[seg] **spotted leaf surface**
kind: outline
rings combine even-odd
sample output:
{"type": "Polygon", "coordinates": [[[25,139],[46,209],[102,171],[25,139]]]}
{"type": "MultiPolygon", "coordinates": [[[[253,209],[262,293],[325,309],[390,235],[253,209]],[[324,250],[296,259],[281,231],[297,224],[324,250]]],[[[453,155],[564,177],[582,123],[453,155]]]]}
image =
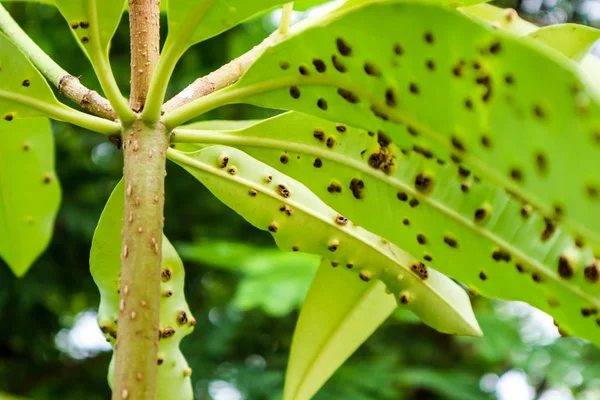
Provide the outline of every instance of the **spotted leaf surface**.
{"type": "Polygon", "coordinates": [[[396,307],[396,301],[384,292],[384,285],[379,280],[364,284],[347,271],[332,268],[329,260],[323,259],[309,290],[307,297],[301,310],[294,334],[286,376],[284,400],[309,400],[329,378],[362,343],[383,323],[396,307]]]}
{"type": "Polygon", "coordinates": [[[4,121],[11,122],[23,117],[36,117],[59,113],[70,109],[58,102],[44,78],[33,66],[26,57],[4,34],[0,33],[0,117],[4,121]]]}
{"type": "Polygon", "coordinates": [[[373,4],[331,17],[331,21],[301,30],[263,55],[236,85],[191,103],[164,119],[171,127],[193,115],[229,102],[244,101],[263,106],[293,109],[387,134],[404,150],[417,150],[445,160],[453,159],[512,192],[553,219],[561,218],[573,230],[600,248],[600,178],[597,172],[600,167],[600,108],[596,92],[583,87],[576,66],[540,44],[526,42],[508,33],[482,25],[451,9],[404,2],[388,2],[373,4]]]}
{"type": "Polygon", "coordinates": [[[43,117],[24,120],[0,121],[0,204],[0,255],[17,276],[23,275],[47,246],[51,239],[55,218],[60,204],[61,192],[54,168],[54,142],[49,121],[43,117]]]}
{"type": "MultiPolygon", "coordinates": [[[[189,400],[193,399],[193,395],[190,376],[191,372],[179,348],[179,344],[184,337],[191,333],[196,322],[191,314],[184,295],[184,281],[185,273],[183,265],[174,248],[165,236],[163,239],[163,250],[160,313],[160,333],[158,360],[157,395],[158,400],[178,399],[189,400]]],[[[90,256],[90,268],[92,276],[100,292],[101,298],[98,314],[98,322],[107,340],[114,346],[118,333],[119,297],[119,280],[121,261],[121,238],[124,192],[122,180],[112,193],[102,214],[93,238],[90,256]]],[[[112,382],[114,355],[109,372],[109,384],[112,382]]]]}
{"type": "Polygon", "coordinates": [[[376,279],[383,281],[399,303],[414,312],[427,324],[440,331],[447,333],[477,335],[481,333],[475,319],[466,293],[450,279],[424,265],[381,238],[359,227],[326,205],[303,185],[268,166],[235,149],[221,146],[212,146],[194,153],[184,154],[170,148],[169,157],[184,168],[200,181],[220,200],[258,228],[271,232],[279,248],[285,251],[297,251],[320,255],[331,259],[331,267],[344,268],[354,271],[359,278],[367,282],[376,279]]]}
{"type": "Polygon", "coordinates": [[[77,41],[86,54],[93,60],[97,54],[101,54],[107,58],[110,42],[120,21],[126,4],[126,0],[54,0],[54,2],[69,25],[77,41]]]}
{"type": "Polygon", "coordinates": [[[441,163],[426,152],[402,152],[381,132],[377,133],[327,121],[313,116],[293,112],[281,115],[241,130],[219,131],[175,130],[174,140],[221,143],[237,147],[260,161],[275,167],[283,173],[303,183],[323,201],[359,225],[399,246],[416,258],[488,297],[524,301],[552,315],[563,331],[600,343],[600,319],[596,314],[600,301],[597,263],[589,246],[585,246],[562,228],[510,196],[501,187],[482,180],[471,171],[451,162],[441,163]]]}

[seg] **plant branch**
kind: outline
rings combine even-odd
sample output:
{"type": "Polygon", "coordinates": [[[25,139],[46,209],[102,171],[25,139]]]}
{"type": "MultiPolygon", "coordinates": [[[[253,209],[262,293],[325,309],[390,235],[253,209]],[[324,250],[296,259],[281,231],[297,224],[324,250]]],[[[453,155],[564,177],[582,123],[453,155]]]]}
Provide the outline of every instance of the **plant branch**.
{"type": "Polygon", "coordinates": [[[129,0],[130,29],[131,43],[131,83],[130,106],[136,112],[140,112],[143,108],[148,92],[151,79],[159,59],[160,37],[159,25],[160,17],[160,11],[159,7],[153,7],[154,3],[159,3],[159,1],[148,2],[144,1],[129,0]]]}
{"type": "Polygon", "coordinates": [[[170,31],[166,39],[163,52],[160,56],[156,70],[152,78],[146,101],[142,114],[142,118],[149,123],[156,123],[160,118],[161,110],[169,82],[176,65],[178,61],[185,51],[189,46],[188,42],[196,27],[216,0],[202,0],[191,6],[189,11],[187,20],[176,31],[170,31]]]}
{"type": "MultiPolygon", "coordinates": [[[[116,356],[112,400],[156,400],[157,359],[159,326],[164,196],[164,182],[168,135],[163,123],[150,124],[138,117],[131,127],[123,131],[124,177],[125,190],[121,260],[120,300],[117,341],[115,347],[116,356]]],[[[142,75],[141,79],[132,77],[132,92],[136,98],[131,101],[134,105],[146,97],[149,82],[158,57],[159,0],[129,0],[130,20],[132,73],[142,75]]]]}
{"type": "Polygon", "coordinates": [[[257,58],[268,48],[275,45],[285,38],[283,35],[276,31],[259,44],[246,53],[204,77],[199,78],[174,97],[164,104],[163,109],[164,113],[174,110],[188,103],[231,85],[237,81],[257,58]]]}
{"type": "Polygon", "coordinates": [[[85,111],[106,119],[116,120],[117,116],[109,102],[95,91],[89,89],[80,83],[79,78],[71,75],[63,69],[38,46],[21,28],[13,19],[3,6],[0,3],[0,30],[6,34],[11,40],[28,58],[45,77],[56,87],[62,95],[78,104],[85,111]]]}
{"type": "Polygon", "coordinates": [[[96,2],[100,0],[88,0],[89,4],[88,8],[90,24],[89,26],[91,50],[89,53],[95,71],[101,86],[119,118],[125,126],[131,126],[136,117],[121,93],[116,81],[109,61],[108,52],[102,48],[96,2]]]}
{"type": "Polygon", "coordinates": [[[288,33],[292,14],[293,10],[293,2],[289,2],[291,3],[286,3],[283,7],[281,19],[279,27],[279,33],[283,35],[285,35],[288,33]]]}
{"type": "Polygon", "coordinates": [[[58,102],[49,103],[27,96],[0,90],[0,99],[5,99],[12,102],[21,104],[38,111],[54,119],[70,123],[100,133],[109,135],[118,134],[122,128],[117,122],[111,121],[78,111],[71,108],[58,102]]]}

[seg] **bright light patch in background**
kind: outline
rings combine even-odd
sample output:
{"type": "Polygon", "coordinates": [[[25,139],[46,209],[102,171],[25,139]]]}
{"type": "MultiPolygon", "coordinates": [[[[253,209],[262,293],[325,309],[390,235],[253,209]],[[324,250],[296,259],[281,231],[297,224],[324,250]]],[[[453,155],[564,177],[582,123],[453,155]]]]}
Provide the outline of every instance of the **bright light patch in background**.
{"type": "Polygon", "coordinates": [[[94,311],[86,311],[78,314],[75,319],[72,329],[63,329],[56,334],[55,339],[55,344],[58,349],[75,359],[82,359],[92,357],[101,352],[110,351],[111,347],[104,337],[97,323],[97,313],[94,311]]]}
{"type": "Polygon", "coordinates": [[[528,384],[526,375],[524,372],[517,370],[510,370],[502,375],[498,380],[496,384],[496,389],[498,400],[533,400],[535,397],[535,390],[528,384]]]}
{"type": "Polygon", "coordinates": [[[557,327],[554,324],[553,318],[549,315],[525,303],[519,302],[497,302],[495,308],[500,318],[509,319],[516,317],[521,319],[520,333],[524,344],[531,345],[546,345],[550,344],[560,337],[557,327]]]}
{"type": "MultiPolygon", "coordinates": [[[[337,8],[344,4],[346,0],[333,0],[311,8],[303,12],[297,11],[293,11],[290,22],[291,25],[301,20],[311,17],[316,17],[324,15],[337,8]]],[[[270,21],[274,27],[279,25],[281,18],[282,12],[282,8],[278,8],[272,12],[269,16],[270,21]]]]}
{"type": "Polygon", "coordinates": [[[217,400],[241,400],[243,399],[242,395],[238,389],[232,384],[226,381],[220,380],[210,381],[208,388],[208,391],[212,399],[217,400]]]}

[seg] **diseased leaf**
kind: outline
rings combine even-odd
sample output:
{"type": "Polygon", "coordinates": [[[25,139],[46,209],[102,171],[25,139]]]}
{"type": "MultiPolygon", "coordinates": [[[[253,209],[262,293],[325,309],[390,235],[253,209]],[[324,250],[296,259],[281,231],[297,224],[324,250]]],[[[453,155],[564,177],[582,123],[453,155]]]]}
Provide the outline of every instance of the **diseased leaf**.
{"type": "Polygon", "coordinates": [[[0,255],[17,276],[22,276],[45,249],[50,241],[61,198],[61,192],[54,168],[54,141],[49,121],[45,117],[25,120],[0,121],[0,255]]]}
{"type": "Polygon", "coordinates": [[[101,54],[108,59],[108,53],[110,42],[120,21],[127,2],[126,0],[54,0],[54,2],[66,20],[70,27],[72,32],[80,46],[95,64],[97,55],[101,54]]]}
{"type": "Polygon", "coordinates": [[[329,378],[396,308],[396,301],[384,292],[385,285],[379,281],[373,281],[365,284],[356,279],[353,274],[331,268],[331,262],[324,258],[314,279],[300,314],[294,334],[286,377],[284,400],[309,400],[329,378]]]}
{"type": "Polygon", "coordinates": [[[381,238],[355,225],[326,205],[303,185],[272,168],[255,160],[239,150],[221,146],[212,146],[194,153],[184,154],[172,149],[168,153],[170,159],[176,162],[198,179],[219,199],[259,229],[270,231],[280,249],[287,251],[298,251],[321,255],[331,260],[333,267],[345,267],[357,272],[360,279],[368,282],[373,279],[382,280],[400,304],[416,313],[425,323],[444,333],[479,335],[480,331],[471,309],[469,300],[464,290],[448,278],[424,265],[381,238]]]}
{"type": "Polygon", "coordinates": [[[475,291],[488,297],[524,301],[552,315],[564,331],[600,344],[600,328],[594,312],[600,305],[597,264],[589,247],[577,248],[577,241],[561,228],[547,221],[538,213],[523,205],[497,186],[481,180],[468,170],[450,163],[440,163],[425,153],[401,152],[382,132],[378,134],[291,111],[240,130],[222,131],[175,130],[174,141],[194,141],[208,144],[219,143],[234,146],[304,184],[324,202],[362,227],[385,238],[439,271],[460,281],[475,291]],[[333,182],[338,182],[340,190],[331,190],[333,182]]]}
{"type": "MultiPolygon", "coordinates": [[[[163,279],[161,283],[160,318],[160,332],[169,332],[167,337],[164,333],[159,341],[157,391],[157,400],[177,399],[188,400],[194,399],[188,365],[179,348],[181,340],[192,332],[195,321],[186,302],[184,292],[184,282],[185,272],[181,261],[175,250],[166,237],[163,237],[162,261],[163,279]]],[[[113,191],[101,216],[93,238],[90,256],[90,268],[92,276],[100,292],[101,297],[98,315],[99,325],[107,340],[114,346],[118,332],[119,296],[121,257],[121,238],[124,192],[122,180],[113,191]]],[[[112,385],[114,354],[109,371],[108,381],[112,385]]]]}
{"type": "Polygon", "coordinates": [[[595,43],[600,37],[600,31],[591,27],[575,24],[562,24],[543,27],[527,35],[538,42],[542,43],[560,52],[569,58],[575,61],[581,61],[595,43]]]}
{"type": "Polygon", "coordinates": [[[444,161],[455,160],[479,175],[497,183],[540,210],[550,219],[560,219],[594,246],[600,250],[600,159],[596,154],[600,149],[600,107],[596,92],[583,86],[576,66],[540,44],[523,41],[513,35],[480,24],[453,10],[416,3],[389,2],[373,4],[351,11],[334,13],[329,20],[301,30],[260,57],[237,84],[191,103],[164,117],[168,126],[175,126],[192,116],[226,103],[243,101],[267,107],[293,109],[371,130],[384,132],[404,150],[416,150],[439,158],[444,161]]]}

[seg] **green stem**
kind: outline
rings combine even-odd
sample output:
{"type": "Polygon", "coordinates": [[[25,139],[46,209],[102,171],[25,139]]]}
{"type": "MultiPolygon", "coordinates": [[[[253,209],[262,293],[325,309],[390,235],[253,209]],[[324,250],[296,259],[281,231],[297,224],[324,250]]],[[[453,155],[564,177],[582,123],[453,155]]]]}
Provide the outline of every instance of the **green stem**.
{"type": "Polygon", "coordinates": [[[123,132],[124,171],[125,193],[121,256],[120,300],[117,341],[115,347],[116,356],[112,400],[132,399],[139,400],[156,400],[157,357],[158,347],[163,221],[165,164],[168,139],[164,126],[160,124],[150,128],[139,118],[133,126],[123,132]]]}
{"type": "Polygon", "coordinates": [[[115,120],[117,117],[109,102],[96,92],[89,89],[82,85],[77,77],[72,76],[47,55],[21,28],[0,3],[0,30],[5,33],[8,37],[25,55],[46,78],[58,89],[61,94],[79,104],[84,110],[106,119],[115,120]]]}
{"type": "Polygon", "coordinates": [[[286,3],[283,7],[283,9],[280,23],[279,27],[279,31],[282,35],[286,35],[288,33],[292,14],[293,12],[293,2],[289,2],[291,3],[286,3]]]}
{"type": "Polygon", "coordinates": [[[150,124],[156,123],[160,119],[162,106],[170,79],[178,61],[188,47],[188,42],[194,31],[207,12],[216,0],[204,0],[197,3],[196,7],[190,10],[188,19],[184,21],[179,30],[168,35],[164,46],[164,50],[160,57],[157,67],[150,83],[150,87],[144,108],[142,114],[142,119],[150,124]]]}
{"type": "Polygon", "coordinates": [[[31,108],[38,110],[54,119],[71,123],[89,130],[108,135],[118,134],[121,129],[121,125],[115,122],[100,118],[72,109],[60,103],[51,104],[26,96],[0,90],[0,99],[5,99],[13,102],[22,104],[31,108]]]}
{"type": "Polygon", "coordinates": [[[4,7],[0,3],[0,28],[11,40],[32,62],[56,87],[63,76],[68,76],[69,74],[57,64],[30,39],[27,35],[13,19],[4,7]]]}
{"type": "Polygon", "coordinates": [[[90,56],[96,74],[102,88],[124,126],[131,126],[136,117],[135,113],[131,109],[128,103],[121,93],[116,81],[109,62],[107,52],[103,52],[100,36],[96,2],[98,0],[88,0],[89,4],[88,8],[89,12],[90,26],[90,41],[92,45],[90,56]]]}
{"type": "Polygon", "coordinates": [[[162,105],[171,76],[179,59],[183,53],[177,44],[171,44],[172,42],[168,37],[164,47],[164,51],[160,56],[159,61],[151,81],[150,87],[142,113],[142,119],[148,123],[156,123],[160,118],[162,105]]]}

